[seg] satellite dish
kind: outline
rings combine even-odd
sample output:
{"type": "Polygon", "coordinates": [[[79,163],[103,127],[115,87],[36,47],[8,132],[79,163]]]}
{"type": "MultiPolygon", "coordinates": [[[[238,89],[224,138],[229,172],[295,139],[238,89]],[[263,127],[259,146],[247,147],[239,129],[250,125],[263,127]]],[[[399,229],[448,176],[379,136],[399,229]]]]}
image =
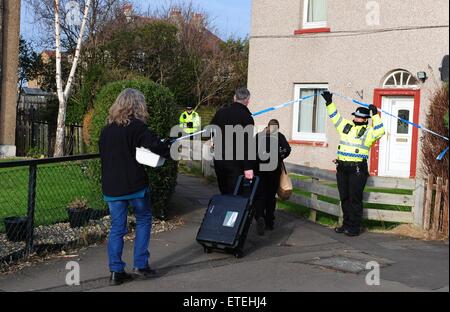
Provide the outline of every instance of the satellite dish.
{"type": "Polygon", "coordinates": [[[442,61],[442,67],[439,69],[441,73],[441,80],[445,82],[448,82],[449,80],[449,55],[445,55],[442,61]]]}

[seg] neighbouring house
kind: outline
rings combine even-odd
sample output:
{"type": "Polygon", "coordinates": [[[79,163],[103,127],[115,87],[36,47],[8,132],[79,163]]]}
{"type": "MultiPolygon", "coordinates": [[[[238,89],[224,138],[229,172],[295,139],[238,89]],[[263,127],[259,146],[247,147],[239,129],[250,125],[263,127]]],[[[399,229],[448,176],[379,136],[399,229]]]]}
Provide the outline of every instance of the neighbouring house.
{"type": "Polygon", "coordinates": [[[17,93],[18,71],[19,40],[20,22],[20,9],[21,1],[13,0],[4,0],[0,2],[0,157],[5,157],[15,156],[16,152],[15,140],[16,124],[16,109],[17,93]]]}
{"type": "Polygon", "coordinates": [[[190,16],[185,16],[182,10],[176,7],[174,7],[168,11],[167,16],[162,15],[158,17],[152,17],[139,15],[134,9],[131,4],[125,4],[118,13],[116,19],[108,24],[103,26],[103,33],[99,36],[99,41],[106,40],[115,34],[119,28],[122,28],[126,25],[140,26],[160,21],[165,21],[174,24],[179,30],[179,36],[192,36],[200,43],[205,50],[215,54],[220,51],[220,45],[224,42],[220,38],[209,29],[205,17],[202,13],[194,12],[189,12],[190,16]]]}
{"type": "MultiPolygon", "coordinates": [[[[40,55],[41,61],[43,65],[45,65],[50,63],[52,59],[56,58],[56,51],[54,50],[43,50],[40,55]]],[[[43,77],[39,76],[34,79],[29,81],[27,81],[27,84],[28,88],[36,89],[40,89],[42,86],[43,81],[43,77]]]]}
{"type": "MultiPolygon", "coordinates": [[[[300,98],[327,88],[367,103],[373,103],[384,110],[416,123],[424,123],[432,92],[438,87],[443,79],[448,79],[449,29],[449,2],[445,0],[426,1],[420,0],[381,0],[377,1],[359,0],[344,1],[332,0],[253,0],[249,69],[249,88],[252,93],[251,110],[255,112],[266,107],[300,98]]],[[[331,160],[335,159],[339,138],[327,115],[323,99],[319,96],[312,99],[257,118],[256,123],[262,126],[274,117],[280,121],[282,131],[290,141],[294,150],[288,162],[326,169],[336,169],[331,160]]],[[[420,138],[425,134],[417,129],[384,115],[383,120],[387,133],[372,150],[370,161],[370,171],[372,175],[400,177],[415,177],[420,175],[420,138]]],[[[341,113],[348,119],[355,108],[354,104],[335,96],[335,101],[341,113]]]]}
{"type": "Polygon", "coordinates": [[[220,51],[220,46],[223,41],[207,27],[204,15],[201,13],[193,13],[192,17],[186,22],[181,10],[176,8],[174,8],[170,11],[168,21],[175,24],[180,30],[184,30],[184,35],[188,35],[197,36],[199,42],[203,43],[203,48],[207,51],[212,53],[216,53],[220,51]]]}
{"type": "Polygon", "coordinates": [[[27,86],[29,87],[23,87],[19,100],[17,104],[17,108],[18,112],[31,109],[38,110],[46,106],[49,102],[51,100],[55,98],[55,94],[43,90],[39,87],[33,87],[27,86]]]}

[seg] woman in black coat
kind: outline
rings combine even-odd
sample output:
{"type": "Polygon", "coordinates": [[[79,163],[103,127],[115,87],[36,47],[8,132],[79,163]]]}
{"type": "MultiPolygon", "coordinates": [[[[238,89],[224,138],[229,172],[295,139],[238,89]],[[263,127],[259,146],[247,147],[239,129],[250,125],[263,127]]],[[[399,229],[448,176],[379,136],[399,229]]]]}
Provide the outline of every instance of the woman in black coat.
{"type": "Polygon", "coordinates": [[[111,216],[111,229],[108,242],[109,268],[111,273],[110,285],[119,285],[130,279],[131,275],[125,272],[125,264],[122,259],[122,254],[124,243],[124,237],[127,232],[127,218],[128,206],[133,206],[136,219],[136,235],[134,253],[133,275],[142,279],[154,277],[156,272],[149,267],[149,246],[152,222],[152,216],[150,196],[151,192],[148,176],[143,165],[139,164],[136,160],[136,147],[143,147],[166,158],[170,157],[170,140],[163,141],[153,132],[148,128],[147,121],[148,116],[147,107],[144,95],[140,91],[133,89],[126,89],[118,97],[110,109],[107,124],[103,129],[100,136],[99,145],[102,175],[102,187],[104,199],[108,204],[111,216]]]}
{"type": "Polygon", "coordinates": [[[276,196],[279,186],[282,167],[282,161],[289,156],[291,152],[291,148],[285,136],[279,132],[279,124],[278,120],[272,119],[264,130],[258,134],[259,167],[258,174],[261,179],[257,198],[255,202],[255,218],[257,221],[257,231],[259,235],[264,235],[265,230],[273,230],[275,217],[274,214],[276,206],[276,196]],[[276,151],[274,152],[277,156],[274,170],[266,170],[263,166],[275,161],[272,159],[262,160],[261,154],[264,153],[261,149],[266,149],[265,150],[266,156],[271,155],[270,150],[270,146],[276,146],[276,151]],[[264,148],[264,144],[261,144],[261,140],[265,140],[265,148],[264,148]]]}

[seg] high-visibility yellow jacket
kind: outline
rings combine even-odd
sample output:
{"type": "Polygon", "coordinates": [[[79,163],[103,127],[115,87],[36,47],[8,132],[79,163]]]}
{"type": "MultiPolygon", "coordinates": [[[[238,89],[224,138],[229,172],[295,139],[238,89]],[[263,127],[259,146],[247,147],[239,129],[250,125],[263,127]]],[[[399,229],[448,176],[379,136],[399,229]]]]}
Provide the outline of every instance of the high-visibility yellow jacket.
{"type": "Polygon", "coordinates": [[[186,111],[181,114],[179,121],[180,122],[180,126],[186,134],[191,134],[197,132],[201,126],[201,120],[199,115],[197,112],[193,112],[190,114],[186,111]]]}
{"type": "Polygon", "coordinates": [[[335,104],[331,103],[327,108],[328,114],[340,135],[340,143],[338,149],[338,160],[352,162],[361,162],[368,159],[370,150],[373,144],[385,134],[385,129],[379,114],[372,116],[373,126],[360,125],[356,125],[351,121],[344,119],[338,111],[335,104]]]}

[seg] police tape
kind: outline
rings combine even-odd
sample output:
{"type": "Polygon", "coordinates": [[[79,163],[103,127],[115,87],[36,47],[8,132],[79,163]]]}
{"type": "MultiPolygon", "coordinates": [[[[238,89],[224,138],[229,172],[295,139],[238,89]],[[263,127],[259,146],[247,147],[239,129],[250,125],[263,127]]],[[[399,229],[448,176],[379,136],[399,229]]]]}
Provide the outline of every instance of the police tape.
{"type": "Polygon", "coordinates": [[[442,152],[441,153],[437,158],[437,160],[442,161],[440,160],[444,160],[443,159],[449,150],[449,147],[448,147],[442,152]]]}
{"type": "Polygon", "coordinates": [[[174,142],[179,141],[195,136],[199,135],[206,132],[208,130],[206,129],[199,131],[192,134],[186,135],[181,137],[174,140],[172,141],[174,142]]]}
{"type": "MultiPolygon", "coordinates": [[[[407,124],[409,124],[417,128],[449,141],[449,138],[435,132],[429,129],[428,129],[422,125],[418,124],[415,123],[392,114],[384,110],[379,110],[383,113],[399,120],[407,124]]],[[[339,93],[329,91],[331,92],[331,93],[348,100],[353,102],[354,103],[362,106],[367,108],[373,104],[368,104],[351,98],[347,96],[339,94],[339,93]]]]}
{"type": "MultiPolygon", "coordinates": [[[[420,124],[415,123],[392,114],[386,111],[381,109],[380,111],[385,114],[389,116],[397,119],[403,122],[419,129],[426,132],[441,138],[449,142],[449,138],[433,131],[427,128],[420,124]]],[[[359,101],[347,96],[334,92],[330,91],[333,94],[342,98],[350,101],[358,105],[368,108],[371,104],[366,103],[359,101]]],[[[443,151],[441,152],[437,158],[437,160],[441,161],[449,150],[449,146],[443,151]]]]}
{"type": "MultiPolygon", "coordinates": [[[[252,114],[253,117],[255,117],[287,107],[296,103],[300,103],[309,99],[317,96],[323,94],[323,90],[322,92],[316,93],[312,95],[306,96],[299,99],[290,101],[276,106],[272,106],[252,114]]],[[[381,109],[380,111],[385,114],[393,118],[395,118],[403,122],[419,129],[426,132],[439,137],[449,142],[449,138],[444,136],[429,129],[420,124],[415,123],[400,117],[392,114],[386,111],[381,109]]],[[[342,98],[350,101],[358,105],[368,108],[371,104],[365,103],[344,95],[340,94],[336,92],[328,91],[331,93],[342,98]]],[[[205,133],[208,130],[204,129],[195,133],[183,136],[173,141],[174,142],[182,140],[205,133]]],[[[441,161],[449,150],[448,146],[443,152],[441,152],[437,158],[437,160],[441,161]]]]}
{"type": "MultiPolygon", "coordinates": [[[[320,95],[320,93],[315,93],[315,94],[303,97],[299,99],[290,101],[279,105],[270,107],[257,112],[252,114],[252,117],[256,117],[276,110],[287,107],[296,103],[300,103],[304,101],[314,97],[318,95],[320,95]]],[[[205,129],[200,131],[180,137],[172,141],[175,142],[180,141],[191,137],[199,135],[208,131],[209,130],[205,129]]]]}
{"type": "Polygon", "coordinates": [[[320,94],[321,93],[317,93],[309,96],[306,96],[302,98],[284,103],[280,105],[274,106],[268,108],[252,114],[253,117],[256,117],[279,109],[287,107],[298,102],[299,103],[314,97],[320,94]]]}

